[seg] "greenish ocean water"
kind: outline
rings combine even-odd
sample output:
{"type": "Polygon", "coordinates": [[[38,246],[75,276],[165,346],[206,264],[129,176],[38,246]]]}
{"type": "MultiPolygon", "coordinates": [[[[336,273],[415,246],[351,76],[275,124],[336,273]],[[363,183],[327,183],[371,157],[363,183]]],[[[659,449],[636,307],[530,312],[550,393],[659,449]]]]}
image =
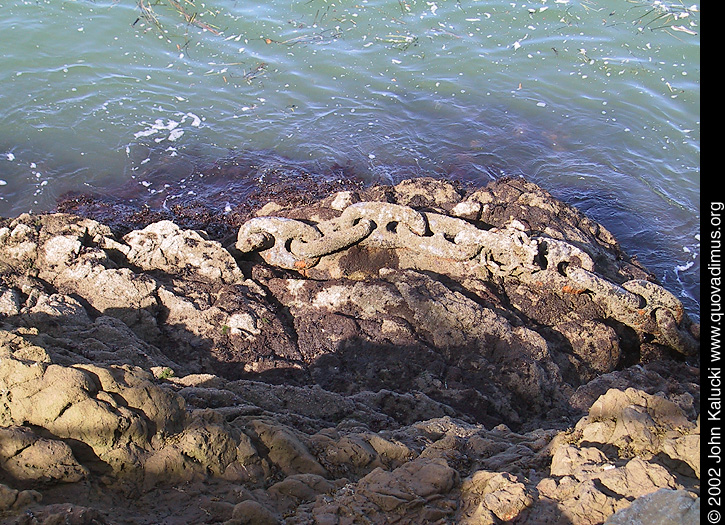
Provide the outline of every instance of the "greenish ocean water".
{"type": "MultiPolygon", "coordinates": [[[[525,176],[603,224],[683,302],[695,318],[699,309],[700,131],[700,13],[698,4],[644,0],[543,0],[536,2],[453,0],[311,0],[272,2],[201,0],[114,1],[0,0],[0,215],[48,211],[66,191],[115,192],[117,187],[135,198],[171,203],[181,191],[202,193],[195,166],[239,155],[275,155],[322,174],[337,166],[369,182],[393,183],[412,176],[432,176],[481,184],[504,175],[525,176]]],[[[237,181],[230,204],[260,181],[237,181]]]]}

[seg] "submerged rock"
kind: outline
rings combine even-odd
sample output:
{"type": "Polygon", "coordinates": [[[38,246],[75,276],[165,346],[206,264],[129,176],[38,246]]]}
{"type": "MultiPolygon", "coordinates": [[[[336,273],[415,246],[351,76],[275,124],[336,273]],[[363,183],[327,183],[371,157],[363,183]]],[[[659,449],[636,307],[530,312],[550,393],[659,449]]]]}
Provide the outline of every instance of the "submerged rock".
{"type": "MultiPolygon", "coordinates": [[[[100,222],[67,214],[26,215],[0,223],[0,509],[7,523],[26,523],[25,508],[41,523],[66,515],[75,523],[199,522],[216,523],[396,523],[602,523],[628,514],[649,515],[648,496],[699,492],[699,335],[679,301],[625,254],[606,230],[525,180],[504,179],[470,191],[426,178],[393,186],[341,192],[302,206],[278,200],[240,226],[235,246],[164,220],[118,236],[100,222]]],[[[682,516],[700,511],[693,503],[682,516]]]]}

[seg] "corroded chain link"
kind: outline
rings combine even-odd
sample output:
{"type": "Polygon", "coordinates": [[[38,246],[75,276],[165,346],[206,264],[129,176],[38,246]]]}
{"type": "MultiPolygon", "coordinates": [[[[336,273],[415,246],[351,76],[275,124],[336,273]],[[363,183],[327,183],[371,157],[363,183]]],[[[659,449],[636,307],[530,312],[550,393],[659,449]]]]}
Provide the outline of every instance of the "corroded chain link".
{"type": "Polygon", "coordinates": [[[572,267],[565,270],[565,275],[583,288],[594,293],[594,299],[601,303],[612,317],[630,326],[646,329],[646,324],[654,322],[661,342],[686,355],[694,355],[697,351],[697,345],[693,337],[681,327],[685,315],[682,303],[672,294],[657,284],[644,280],[630,280],[620,286],[582,268],[572,267]]]}
{"type": "Polygon", "coordinates": [[[515,276],[522,281],[542,282],[541,275],[547,275],[550,283],[563,283],[571,289],[588,293],[614,318],[630,326],[655,331],[664,343],[687,355],[697,351],[694,339],[681,327],[684,311],[681,302],[660,286],[647,281],[635,280],[619,285],[594,273],[594,262],[586,252],[570,243],[547,237],[529,237],[520,223],[513,221],[503,229],[483,230],[462,219],[435,213],[418,211],[410,207],[381,202],[361,202],[347,206],[339,217],[312,225],[296,220],[278,217],[258,217],[246,222],[240,229],[236,246],[242,252],[258,252],[268,264],[287,269],[304,270],[314,267],[322,258],[355,246],[411,251],[425,257],[432,257],[460,262],[475,261],[497,276],[515,276]]]}

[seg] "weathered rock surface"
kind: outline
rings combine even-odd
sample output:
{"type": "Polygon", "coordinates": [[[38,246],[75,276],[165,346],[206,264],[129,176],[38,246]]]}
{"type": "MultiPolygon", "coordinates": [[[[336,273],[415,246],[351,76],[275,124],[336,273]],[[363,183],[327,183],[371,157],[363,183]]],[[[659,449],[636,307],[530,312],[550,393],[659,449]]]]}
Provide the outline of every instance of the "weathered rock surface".
{"type": "Polygon", "coordinates": [[[677,300],[623,253],[609,232],[532,184],[507,178],[470,192],[443,182],[426,179],[336,194],[303,208],[280,201],[266,206],[241,227],[235,247],[164,220],[118,236],[95,220],[65,214],[27,215],[0,222],[0,511],[5,523],[281,523],[298,524],[411,523],[622,523],[635,518],[654,523],[663,507],[681,509],[665,523],[689,523],[699,511],[699,333],[677,300]]]}
{"type": "Polygon", "coordinates": [[[700,523],[700,498],[694,498],[689,492],[678,490],[660,489],[657,491],[640,497],[628,507],[619,511],[610,517],[604,524],[609,525],[636,525],[640,524],[659,525],[673,525],[683,523],[700,523]]]}

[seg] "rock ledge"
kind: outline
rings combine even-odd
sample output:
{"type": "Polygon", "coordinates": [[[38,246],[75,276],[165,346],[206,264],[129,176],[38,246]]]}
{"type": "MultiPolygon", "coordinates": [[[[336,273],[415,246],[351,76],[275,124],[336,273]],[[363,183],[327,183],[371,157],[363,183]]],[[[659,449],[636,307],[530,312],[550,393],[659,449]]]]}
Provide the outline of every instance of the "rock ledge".
{"type": "Polygon", "coordinates": [[[417,179],[390,186],[339,192],[305,207],[272,202],[242,224],[233,246],[164,220],[119,236],[98,221],[69,214],[27,215],[0,222],[0,517],[8,524],[224,523],[229,524],[479,523],[594,524],[653,520],[665,509],[681,509],[668,523],[689,523],[700,514],[699,334],[678,300],[624,253],[608,231],[529,182],[506,178],[469,192],[439,180],[417,179]]]}

